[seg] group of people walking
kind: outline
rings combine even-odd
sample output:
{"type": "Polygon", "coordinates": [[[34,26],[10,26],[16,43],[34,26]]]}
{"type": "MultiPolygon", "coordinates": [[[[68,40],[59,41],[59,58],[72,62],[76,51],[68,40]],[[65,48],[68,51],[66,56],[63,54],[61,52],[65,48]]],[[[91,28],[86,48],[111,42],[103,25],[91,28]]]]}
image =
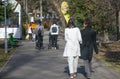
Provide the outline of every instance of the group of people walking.
{"type": "Polygon", "coordinates": [[[28,26],[28,30],[29,40],[32,41],[33,41],[33,37],[35,34],[35,44],[36,42],[35,48],[39,48],[39,49],[43,48],[43,41],[44,31],[44,27],[41,22],[42,21],[37,21],[37,25],[35,29],[33,31],[32,24],[31,22],[29,28],[28,26]]]}
{"type": "Polygon", "coordinates": [[[66,42],[64,51],[63,56],[66,57],[67,57],[69,70],[70,78],[72,79],[77,76],[77,75],[78,59],[80,58],[84,60],[85,69],[86,77],[88,79],[90,79],[91,75],[92,67],[91,69],[91,64],[93,52],[93,49],[96,53],[97,54],[98,54],[98,50],[96,42],[96,32],[91,28],[91,24],[90,19],[85,19],[84,24],[83,22],[84,29],[80,30],[77,26],[76,28],[75,25],[72,19],[70,19],[66,28],[65,29],[65,34],[64,32],[65,40],[66,42]]]}
{"type": "MultiPolygon", "coordinates": [[[[95,51],[97,55],[98,54],[98,50],[96,42],[96,32],[92,29],[90,19],[85,19],[84,24],[83,22],[84,29],[80,29],[77,27],[75,25],[72,19],[69,19],[67,27],[65,28],[64,35],[66,43],[65,46],[63,54],[63,57],[67,57],[69,71],[70,77],[72,79],[76,77],[77,75],[78,59],[83,59],[85,68],[86,78],[89,79],[90,79],[91,75],[91,73],[92,69],[91,64],[93,53],[93,51],[95,51]]],[[[55,21],[54,21],[50,28],[49,33],[49,46],[50,46],[55,49],[58,49],[59,48],[57,42],[58,37],[59,33],[59,27],[56,23],[55,21]]],[[[35,30],[36,47],[37,48],[43,48],[43,41],[44,31],[44,27],[42,25],[41,21],[38,21],[37,26],[35,30]]],[[[32,29],[30,32],[31,27],[27,30],[29,30],[30,40],[32,40],[32,29]]]]}
{"type": "MultiPolygon", "coordinates": [[[[32,23],[30,23],[30,25],[28,29],[29,39],[29,40],[33,41],[33,33],[35,36],[35,48],[39,49],[43,48],[42,49],[44,48],[43,43],[44,29],[44,27],[41,21],[38,20],[37,23],[37,25],[35,29],[34,28],[34,32],[32,28],[32,23]]],[[[57,42],[58,37],[59,33],[59,26],[58,26],[56,21],[53,21],[53,22],[50,27],[49,34],[49,47],[51,48],[58,49],[59,48],[57,42]]]]}

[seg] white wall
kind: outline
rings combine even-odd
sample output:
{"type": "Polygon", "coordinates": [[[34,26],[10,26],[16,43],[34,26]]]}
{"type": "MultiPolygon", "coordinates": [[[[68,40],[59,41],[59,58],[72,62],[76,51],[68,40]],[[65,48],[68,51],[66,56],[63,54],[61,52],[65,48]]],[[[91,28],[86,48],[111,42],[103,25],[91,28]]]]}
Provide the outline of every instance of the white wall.
{"type": "MultiPolygon", "coordinates": [[[[13,37],[16,38],[20,38],[21,36],[20,32],[20,28],[7,28],[7,38],[9,38],[9,34],[8,36],[9,33],[13,33],[13,37]]],[[[0,28],[0,38],[5,38],[5,28],[0,28]]]]}

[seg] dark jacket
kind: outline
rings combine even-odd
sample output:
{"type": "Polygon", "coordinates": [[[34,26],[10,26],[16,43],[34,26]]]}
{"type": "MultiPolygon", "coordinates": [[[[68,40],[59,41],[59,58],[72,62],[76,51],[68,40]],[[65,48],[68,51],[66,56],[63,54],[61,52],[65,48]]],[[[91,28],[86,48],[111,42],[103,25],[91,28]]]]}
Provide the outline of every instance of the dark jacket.
{"type": "Polygon", "coordinates": [[[97,54],[98,52],[98,50],[96,42],[96,32],[89,27],[84,28],[86,29],[81,30],[81,33],[83,42],[81,46],[81,57],[82,59],[91,61],[92,59],[93,53],[93,49],[97,54]]]}

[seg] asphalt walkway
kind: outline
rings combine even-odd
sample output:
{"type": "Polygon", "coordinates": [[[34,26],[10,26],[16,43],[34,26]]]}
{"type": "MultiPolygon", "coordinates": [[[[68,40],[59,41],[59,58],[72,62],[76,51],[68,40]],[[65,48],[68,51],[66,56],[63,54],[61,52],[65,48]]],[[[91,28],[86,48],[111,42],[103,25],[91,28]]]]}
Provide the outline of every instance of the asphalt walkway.
{"type": "MultiPolygon", "coordinates": [[[[67,59],[62,56],[64,48],[65,42],[63,39],[64,38],[60,36],[58,40],[59,48],[60,46],[59,50],[52,49],[48,49],[48,32],[45,32],[44,41],[44,47],[46,48],[39,50],[35,49],[35,43],[31,41],[22,41],[20,45],[21,46],[17,48],[15,52],[12,56],[8,62],[1,71],[0,74],[0,79],[69,79],[68,72],[67,59]]],[[[92,65],[93,71],[91,79],[120,79],[120,73],[102,63],[95,59],[93,59],[92,65]]],[[[78,76],[74,79],[85,79],[84,72],[84,65],[82,60],[80,59],[79,58],[78,72],[78,76]]]]}

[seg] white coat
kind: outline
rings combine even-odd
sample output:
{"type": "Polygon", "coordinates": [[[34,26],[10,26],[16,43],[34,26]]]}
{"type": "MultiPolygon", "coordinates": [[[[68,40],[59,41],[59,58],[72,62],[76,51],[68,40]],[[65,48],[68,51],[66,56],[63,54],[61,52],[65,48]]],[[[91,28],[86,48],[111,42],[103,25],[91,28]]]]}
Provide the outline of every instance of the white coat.
{"type": "Polygon", "coordinates": [[[65,31],[65,39],[66,43],[63,55],[65,57],[67,57],[70,56],[68,57],[73,56],[81,56],[80,51],[80,43],[82,43],[81,33],[80,32],[79,28],[75,27],[76,28],[66,28],[65,31]]]}

